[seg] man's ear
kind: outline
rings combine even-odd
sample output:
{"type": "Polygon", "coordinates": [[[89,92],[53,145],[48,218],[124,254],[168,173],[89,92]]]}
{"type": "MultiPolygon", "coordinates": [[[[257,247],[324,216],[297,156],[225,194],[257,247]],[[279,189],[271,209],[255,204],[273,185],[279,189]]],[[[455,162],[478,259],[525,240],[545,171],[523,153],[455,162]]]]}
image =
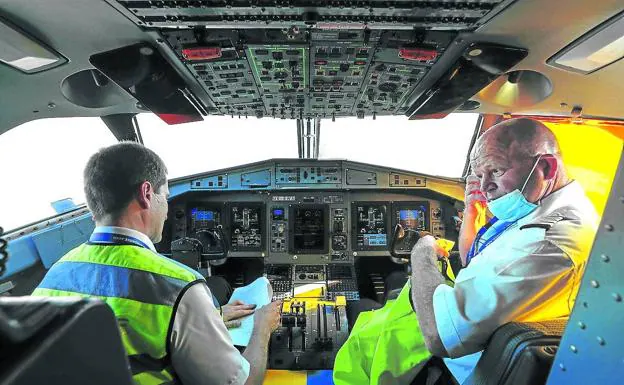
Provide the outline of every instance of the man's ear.
{"type": "Polygon", "coordinates": [[[138,197],[138,201],[142,209],[150,209],[154,192],[153,187],[150,182],[144,181],[139,188],[138,197]]]}
{"type": "Polygon", "coordinates": [[[548,180],[555,178],[559,167],[558,159],[554,156],[550,154],[546,154],[541,156],[540,162],[542,165],[543,174],[545,179],[548,180]]]}

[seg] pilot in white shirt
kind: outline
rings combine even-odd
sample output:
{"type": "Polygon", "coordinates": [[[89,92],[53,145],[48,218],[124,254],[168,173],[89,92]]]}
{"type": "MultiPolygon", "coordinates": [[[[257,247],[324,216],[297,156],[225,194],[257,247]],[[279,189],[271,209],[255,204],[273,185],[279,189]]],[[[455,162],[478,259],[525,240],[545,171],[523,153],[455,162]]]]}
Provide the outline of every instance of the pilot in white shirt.
{"type": "Polygon", "coordinates": [[[445,284],[435,265],[439,253],[432,236],[422,237],[412,251],[412,300],[428,349],[435,355],[445,358],[445,363],[460,384],[465,381],[476,365],[490,337],[497,328],[509,322],[530,322],[569,317],[598,224],[598,215],[579,183],[569,180],[562,161],[560,149],[554,136],[542,123],[528,119],[513,119],[492,127],[478,140],[471,156],[471,166],[474,174],[467,179],[464,219],[460,236],[460,253],[464,267],[457,276],[454,287],[445,284]],[[473,225],[485,204],[494,216],[485,227],[478,229],[473,225]]]}

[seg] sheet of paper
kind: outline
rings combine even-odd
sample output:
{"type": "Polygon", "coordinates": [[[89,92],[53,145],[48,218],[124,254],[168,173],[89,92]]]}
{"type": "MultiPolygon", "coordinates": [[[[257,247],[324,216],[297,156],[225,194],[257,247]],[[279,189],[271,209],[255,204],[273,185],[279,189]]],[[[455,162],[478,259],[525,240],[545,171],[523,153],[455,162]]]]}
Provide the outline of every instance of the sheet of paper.
{"type": "MultiPolygon", "coordinates": [[[[235,289],[230,299],[229,304],[236,300],[240,300],[246,304],[256,304],[256,309],[271,303],[272,293],[272,289],[268,280],[264,277],[260,277],[250,284],[246,286],[235,289]]],[[[228,329],[234,345],[243,346],[248,346],[253,329],[254,323],[254,314],[243,318],[240,327],[228,329]]]]}

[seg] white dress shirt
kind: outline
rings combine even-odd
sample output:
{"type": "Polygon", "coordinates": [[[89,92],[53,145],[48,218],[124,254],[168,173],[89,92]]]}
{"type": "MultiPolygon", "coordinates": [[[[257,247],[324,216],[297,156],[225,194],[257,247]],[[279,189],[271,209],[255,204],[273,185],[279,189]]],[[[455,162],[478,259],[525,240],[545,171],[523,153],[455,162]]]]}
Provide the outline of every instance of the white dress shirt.
{"type": "Polygon", "coordinates": [[[468,266],[460,271],[453,287],[441,285],[436,288],[433,299],[434,311],[438,332],[450,358],[444,361],[460,384],[465,380],[475,367],[488,340],[497,328],[509,322],[532,322],[569,317],[598,225],[599,218],[591,202],[586,196],[580,184],[573,182],[543,199],[537,209],[519,220],[474,257],[468,266]]]}
{"type": "MultiPolygon", "coordinates": [[[[213,296],[206,284],[199,282],[189,287],[182,295],[175,310],[173,325],[169,346],[173,368],[184,385],[240,385],[245,383],[249,375],[250,365],[233,344],[229,333],[213,300],[213,296]]],[[[117,227],[107,226],[95,228],[94,233],[114,233],[135,238],[143,243],[152,251],[156,252],[153,242],[144,234],[132,229],[117,227]]]]}

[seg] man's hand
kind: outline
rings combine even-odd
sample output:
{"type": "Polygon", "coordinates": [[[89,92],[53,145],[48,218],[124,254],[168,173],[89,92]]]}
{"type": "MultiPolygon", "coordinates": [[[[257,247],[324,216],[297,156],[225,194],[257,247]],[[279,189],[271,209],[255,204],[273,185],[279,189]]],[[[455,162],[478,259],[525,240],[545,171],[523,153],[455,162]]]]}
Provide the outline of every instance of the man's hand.
{"type": "Polygon", "coordinates": [[[463,218],[466,220],[472,218],[474,219],[478,214],[478,210],[477,205],[487,206],[487,200],[484,194],[480,189],[480,180],[475,175],[471,174],[466,178],[465,197],[464,204],[465,202],[464,216],[469,218],[463,218]]]}
{"type": "Polygon", "coordinates": [[[282,301],[276,301],[257,309],[256,310],[254,320],[254,329],[249,344],[245,350],[243,355],[250,365],[250,372],[245,385],[261,385],[264,381],[267,363],[268,349],[271,333],[280,325],[281,315],[282,301]]]}
{"type": "Polygon", "coordinates": [[[282,300],[271,303],[256,310],[254,322],[254,329],[263,334],[269,336],[280,324],[281,320],[281,316],[282,300]]]}
{"type": "Polygon", "coordinates": [[[466,266],[467,260],[467,255],[478,231],[475,224],[480,214],[479,206],[486,207],[487,203],[486,197],[480,189],[480,183],[478,178],[474,175],[470,175],[466,178],[465,201],[465,206],[459,238],[459,249],[461,261],[463,266],[466,266]]]}
{"type": "Polygon", "coordinates": [[[223,320],[225,324],[228,329],[233,328],[239,327],[241,324],[241,318],[243,318],[254,313],[254,310],[257,306],[252,304],[251,305],[245,304],[242,301],[236,300],[231,303],[222,306],[223,320]]]}

